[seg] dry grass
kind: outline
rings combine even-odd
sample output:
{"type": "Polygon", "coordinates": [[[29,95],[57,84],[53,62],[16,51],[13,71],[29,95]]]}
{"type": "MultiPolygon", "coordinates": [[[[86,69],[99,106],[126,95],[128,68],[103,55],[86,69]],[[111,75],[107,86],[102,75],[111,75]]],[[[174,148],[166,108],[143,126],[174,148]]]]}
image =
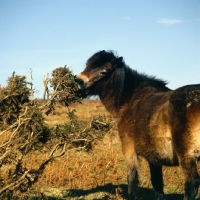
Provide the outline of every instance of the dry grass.
{"type": "Polygon", "coordinates": [[[61,107],[60,109],[58,106],[56,112],[59,114],[46,116],[47,123],[51,126],[55,125],[56,124],[60,124],[67,120],[66,114],[69,108],[70,109],[76,108],[76,114],[79,119],[82,119],[87,120],[91,118],[91,116],[96,116],[100,114],[103,114],[107,116],[111,116],[110,115],[106,110],[105,108],[99,100],[85,100],[80,104],[81,103],[76,103],[72,104],[68,107],[61,107]]]}
{"type": "MultiPolygon", "coordinates": [[[[39,196],[43,199],[47,196],[52,199],[114,199],[119,200],[128,198],[127,197],[126,165],[121,150],[121,145],[117,135],[116,127],[114,128],[108,136],[107,134],[103,141],[97,144],[91,152],[78,151],[72,150],[68,151],[64,156],[49,164],[46,169],[44,174],[40,178],[38,182],[34,186],[28,195],[34,195],[39,196]]],[[[178,167],[164,167],[163,170],[165,186],[166,200],[179,200],[183,198],[183,175],[181,169],[178,167]]],[[[97,99],[92,101],[83,101],[82,105],[80,104],[75,104],[69,107],[71,108],[75,107],[77,111],[77,115],[82,119],[89,119],[93,115],[97,115],[100,113],[109,116],[102,104],[97,99]]],[[[139,199],[155,199],[150,180],[148,164],[144,159],[140,158],[140,190],[139,199]]],[[[66,118],[66,108],[59,108],[60,116],[48,116],[46,119],[50,125],[54,125],[57,123],[62,123],[66,118]]],[[[37,152],[31,157],[27,158],[27,165],[37,165],[37,160],[42,158],[37,157],[37,152]]]]}
{"type": "Polygon", "coordinates": [[[124,167],[124,160],[121,152],[117,153],[118,146],[120,145],[118,140],[114,139],[113,136],[106,136],[103,142],[95,147],[92,152],[76,151],[73,150],[68,152],[61,158],[57,159],[57,161],[52,163],[47,167],[46,172],[40,179],[36,186],[42,185],[44,183],[48,186],[57,188],[64,187],[73,190],[90,189],[109,184],[118,185],[124,183],[126,175],[124,167]]]}

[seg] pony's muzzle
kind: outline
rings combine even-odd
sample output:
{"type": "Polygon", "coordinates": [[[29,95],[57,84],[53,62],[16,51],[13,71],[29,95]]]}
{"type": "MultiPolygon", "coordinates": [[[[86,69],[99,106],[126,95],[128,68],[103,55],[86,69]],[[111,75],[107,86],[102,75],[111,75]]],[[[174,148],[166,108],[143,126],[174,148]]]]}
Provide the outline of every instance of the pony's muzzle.
{"type": "Polygon", "coordinates": [[[78,92],[81,97],[85,98],[87,95],[85,89],[86,91],[86,85],[85,80],[80,77],[77,75],[75,77],[74,75],[74,80],[78,83],[79,89],[79,91],[78,92]]]}
{"type": "Polygon", "coordinates": [[[75,80],[79,85],[81,89],[83,85],[84,87],[84,81],[83,80],[79,78],[75,75],[74,78],[75,80]]]}

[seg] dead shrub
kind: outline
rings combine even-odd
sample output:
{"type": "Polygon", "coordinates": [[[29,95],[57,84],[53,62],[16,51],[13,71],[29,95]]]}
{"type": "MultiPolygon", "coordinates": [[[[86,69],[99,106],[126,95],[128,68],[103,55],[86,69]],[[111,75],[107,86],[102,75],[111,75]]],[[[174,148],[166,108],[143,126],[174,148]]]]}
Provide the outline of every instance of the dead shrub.
{"type": "Polygon", "coordinates": [[[67,113],[66,113],[69,120],[65,123],[50,127],[45,122],[44,113],[49,114],[56,114],[55,110],[55,106],[68,106],[72,103],[77,102],[81,102],[81,99],[76,95],[78,87],[74,80],[74,76],[71,70],[65,66],[66,67],[59,67],[52,72],[52,78],[47,77],[45,93],[48,91],[48,100],[44,101],[43,104],[39,104],[37,100],[33,98],[35,92],[32,83],[26,81],[26,77],[13,74],[12,76],[8,78],[7,85],[6,87],[0,87],[0,167],[0,199],[13,199],[18,197],[29,189],[38,179],[43,173],[47,165],[58,157],[63,156],[65,152],[71,149],[79,149],[90,150],[97,139],[101,139],[111,126],[111,121],[102,116],[87,121],[79,120],[75,114],[75,109],[68,109],[67,113]],[[33,155],[35,155],[34,162],[29,159],[33,159],[33,155]],[[49,88],[49,84],[52,89],[51,91],[49,88]]]}

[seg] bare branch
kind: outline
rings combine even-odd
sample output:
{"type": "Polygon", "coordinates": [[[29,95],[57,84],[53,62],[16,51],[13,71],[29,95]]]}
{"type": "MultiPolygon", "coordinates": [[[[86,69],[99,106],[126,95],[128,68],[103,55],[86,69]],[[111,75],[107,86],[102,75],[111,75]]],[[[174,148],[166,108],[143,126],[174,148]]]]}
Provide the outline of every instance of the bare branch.
{"type": "Polygon", "coordinates": [[[0,190],[0,194],[1,194],[8,189],[11,190],[13,190],[21,184],[22,184],[22,183],[26,177],[26,175],[30,172],[28,171],[29,170],[25,171],[23,175],[16,181],[15,181],[12,183],[6,186],[1,189],[0,190]]]}

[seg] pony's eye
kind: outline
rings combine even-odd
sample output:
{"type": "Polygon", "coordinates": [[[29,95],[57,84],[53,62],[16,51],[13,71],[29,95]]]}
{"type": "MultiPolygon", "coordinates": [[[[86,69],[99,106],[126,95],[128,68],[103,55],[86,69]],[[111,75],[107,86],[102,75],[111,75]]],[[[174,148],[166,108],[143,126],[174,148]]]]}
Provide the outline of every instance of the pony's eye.
{"type": "Polygon", "coordinates": [[[100,75],[105,76],[106,76],[107,72],[106,71],[102,71],[101,73],[100,71],[100,75]]]}

